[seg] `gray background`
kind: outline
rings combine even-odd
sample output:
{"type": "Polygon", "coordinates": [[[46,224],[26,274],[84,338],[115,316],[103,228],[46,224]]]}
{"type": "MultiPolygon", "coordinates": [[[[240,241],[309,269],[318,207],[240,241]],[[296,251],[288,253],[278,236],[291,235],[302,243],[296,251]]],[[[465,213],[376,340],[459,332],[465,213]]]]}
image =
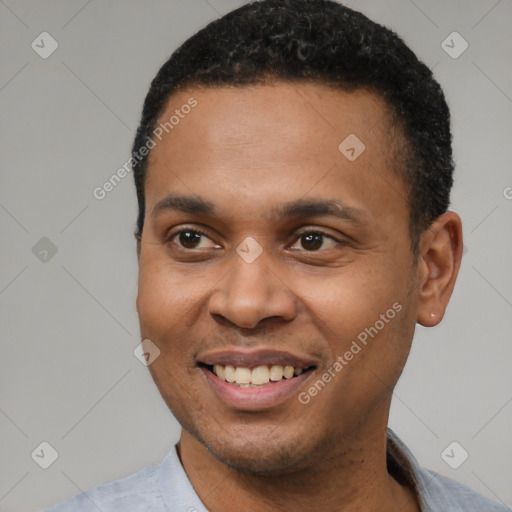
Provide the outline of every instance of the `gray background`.
{"type": "MultiPolygon", "coordinates": [[[[235,0],[154,0],[150,1],[48,0],[42,1],[0,0],[0,49],[1,155],[0,222],[2,233],[0,279],[1,334],[0,457],[0,511],[36,511],[83,490],[130,474],[141,468],[159,462],[178,437],[178,426],[159,396],[146,368],[132,354],[139,341],[135,305],[137,268],[133,235],[137,204],[130,175],[100,202],[91,194],[126,161],[147,88],[156,71],[176,46],[205,24],[242,3],[235,0]],[[48,31],[60,46],[51,56],[43,60],[30,46],[42,31],[48,31]],[[60,456],[44,471],[30,456],[42,441],[48,441],[60,456]],[[45,236],[57,247],[57,253],[44,256],[45,240],[32,249],[45,236]]],[[[434,71],[445,90],[452,111],[457,167],[452,206],[463,217],[466,249],[459,279],[445,321],[434,329],[417,329],[411,356],[395,393],[390,423],[425,466],[456,479],[494,499],[512,506],[512,439],[511,314],[512,302],[511,255],[512,163],[512,76],[510,64],[512,4],[510,0],[463,1],[361,0],[347,3],[398,32],[434,71]],[[470,457],[456,470],[448,466],[440,454],[454,440],[468,451],[470,457]],[[457,60],[449,56],[440,44],[452,31],[458,31],[470,46],[457,60]]]]}

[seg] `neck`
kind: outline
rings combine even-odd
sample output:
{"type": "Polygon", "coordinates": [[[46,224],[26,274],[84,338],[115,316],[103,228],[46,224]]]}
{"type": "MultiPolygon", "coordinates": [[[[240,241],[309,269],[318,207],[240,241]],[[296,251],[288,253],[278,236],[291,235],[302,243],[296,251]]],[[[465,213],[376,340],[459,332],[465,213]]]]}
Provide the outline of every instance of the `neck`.
{"type": "Polygon", "coordinates": [[[374,423],[372,428],[359,429],[357,434],[343,439],[333,449],[332,445],[321,451],[300,469],[278,475],[258,475],[243,473],[227,466],[215,458],[208,450],[186,431],[182,431],[179,446],[180,459],[189,478],[198,495],[210,512],[227,512],[243,510],[247,512],[302,511],[314,510],[319,512],[335,510],[341,512],[356,512],[368,510],[414,512],[420,511],[413,490],[402,486],[388,473],[386,463],[386,421],[376,429],[374,423]]]}

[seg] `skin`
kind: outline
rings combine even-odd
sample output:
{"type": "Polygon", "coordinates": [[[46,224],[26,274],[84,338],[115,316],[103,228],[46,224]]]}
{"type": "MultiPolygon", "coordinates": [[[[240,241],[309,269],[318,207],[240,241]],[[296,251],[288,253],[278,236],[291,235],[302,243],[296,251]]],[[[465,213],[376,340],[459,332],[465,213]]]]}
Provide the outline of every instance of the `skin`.
{"type": "Polygon", "coordinates": [[[347,93],[316,83],[277,83],[239,88],[192,88],[173,94],[161,118],[165,121],[193,95],[199,104],[152,149],[145,186],[146,219],[139,247],[139,289],[137,303],[142,339],[150,338],[162,352],[149,368],[162,396],[183,427],[178,451],[186,473],[208,510],[223,510],[412,511],[420,509],[411,489],[399,484],[386,469],[386,431],[392,391],[406,362],[417,321],[423,326],[436,326],[443,317],[458,272],[462,250],[461,220],[453,211],[440,216],[420,238],[418,256],[413,256],[409,234],[409,208],[404,185],[393,171],[393,150],[401,140],[391,126],[386,105],[376,94],[363,90],[347,93]],[[361,334],[397,302],[403,309],[305,406],[294,396],[272,409],[250,413],[229,407],[213,392],[197,364],[200,355],[223,348],[258,347],[285,350],[315,360],[316,369],[299,391],[306,391],[361,334]],[[336,199],[359,211],[361,223],[324,215],[282,218],[271,214],[272,209],[299,198],[336,199]],[[198,196],[214,203],[219,210],[216,216],[167,210],[154,214],[155,205],[170,193],[198,196]],[[365,144],[366,149],[353,163],[340,153],[337,146],[352,132],[365,144]],[[261,255],[250,265],[236,253],[236,247],[249,235],[264,249],[261,255]],[[197,228],[207,232],[194,246],[175,233],[179,231],[197,228]],[[318,247],[307,243],[307,232],[326,232],[318,247]]]}

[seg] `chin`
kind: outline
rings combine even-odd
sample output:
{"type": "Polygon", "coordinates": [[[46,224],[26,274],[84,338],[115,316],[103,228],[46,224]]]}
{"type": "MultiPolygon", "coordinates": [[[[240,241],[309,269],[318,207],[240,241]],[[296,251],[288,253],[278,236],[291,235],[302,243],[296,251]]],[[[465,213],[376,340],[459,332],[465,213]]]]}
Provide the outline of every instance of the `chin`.
{"type": "Polygon", "coordinates": [[[227,447],[207,446],[207,449],[211,452],[214,457],[225,465],[239,472],[248,474],[264,476],[281,475],[292,472],[297,469],[303,459],[296,449],[292,449],[286,446],[281,446],[276,450],[261,449],[263,447],[248,447],[247,444],[241,447],[231,446],[227,447]]]}
{"type": "Polygon", "coordinates": [[[264,476],[274,476],[287,474],[305,469],[311,462],[311,454],[318,453],[319,445],[312,442],[311,433],[306,430],[298,435],[273,425],[270,431],[263,432],[261,428],[255,430],[245,425],[228,431],[218,432],[210,430],[206,436],[194,436],[216,459],[225,465],[241,473],[264,476]]]}

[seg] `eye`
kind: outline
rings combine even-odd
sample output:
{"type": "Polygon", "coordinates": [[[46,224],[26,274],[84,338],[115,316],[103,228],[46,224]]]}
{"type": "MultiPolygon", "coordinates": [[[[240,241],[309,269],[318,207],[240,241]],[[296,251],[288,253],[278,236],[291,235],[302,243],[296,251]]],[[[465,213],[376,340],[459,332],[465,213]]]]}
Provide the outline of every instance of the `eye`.
{"type": "MultiPolygon", "coordinates": [[[[300,243],[303,249],[307,251],[314,252],[318,252],[319,249],[326,248],[334,247],[338,242],[331,236],[321,231],[307,231],[299,234],[298,243],[300,243]],[[324,247],[324,242],[328,240],[329,242],[328,247],[324,247]]],[[[292,246],[291,249],[297,249],[292,246]]]]}
{"type": "MultiPolygon", "coordinates": [[[[176,246],[179,250],[186,251],[191,251],[199,249],[204,249],[221,248],[205,232],[197,228],[185,228],[170,234],[167,239],[167,243],[171,243],[176,246]]],[[[324,232],[316,230],[309,230],[298,234],[297,242],[294,245],[300,244],[300,247],[291,246],[290,249],[295,250],[304,250],[310,252],[318,252],[322,249],[329,249],[341,244],[332,236],[324,232]]]]}
{"type": "Polygon", "coordinates": [[[203,248],[209,248],[207,244],[206,246],[200,244],[207,238],[213,245],[210,246],[210,248],[214,247],[218,247],[208,236],[205,232],[197,229],[183,229],[170,235],[168,239],[169,242],[172,242],[177,245],[180,249],[187,250],[199,249],[203,248]]]}

